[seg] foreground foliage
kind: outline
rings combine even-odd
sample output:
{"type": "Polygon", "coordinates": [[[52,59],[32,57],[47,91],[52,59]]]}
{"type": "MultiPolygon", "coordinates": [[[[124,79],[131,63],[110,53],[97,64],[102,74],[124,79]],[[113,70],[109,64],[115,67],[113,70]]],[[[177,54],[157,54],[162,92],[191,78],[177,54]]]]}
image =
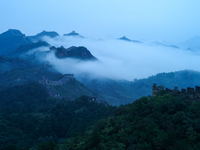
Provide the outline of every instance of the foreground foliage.
{"type": "Polygon", "coordinates": [[[68,101],[64,99],[57,99],[51,98],[45,90],[42,85],[33,82],[26,85],[15,86],[11,88],[4,90],[0,92],[0,149],[28,149],[32,147],[37,147],[37,149],[55,149],[57,144],[61,141],[70,137],[76,133],[84,132],[88,127],[92,125],[97,121],[104,117],[108,116],[115,108],[111,106],[106,107],[105,105],[94,102],[91,99],[90,101],[88,96],[82,96],[74,101],[68,101]]]}
{"type": "Polygon", "coordinates": [[[150,98],[144,97],[126,106],[121,106],[117,109],[113,115],[96,123],[93,129],[89,130],[85,133],[72,138],[65,144],[65,148],[71,150],[84,150],[88,149],[97,150],[126,150],[144,150],[148,149],[157,150],[175,150],[179,149],[183,150],[194,149],[200,149],[200,102],[192,102],[186,99],[187,98],[183,95],[176,96],[171,93],[165,94],[164,95],[165,91],[161,91],[163,92],[159,96],[150,98]]]}

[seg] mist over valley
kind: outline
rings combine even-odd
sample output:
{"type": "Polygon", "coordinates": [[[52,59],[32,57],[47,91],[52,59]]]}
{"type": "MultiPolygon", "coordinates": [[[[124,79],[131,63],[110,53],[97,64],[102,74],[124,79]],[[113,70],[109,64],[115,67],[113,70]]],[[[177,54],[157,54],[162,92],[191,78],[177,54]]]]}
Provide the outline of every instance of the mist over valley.
{"type": "Polygon", "coordinates": [[[0,7],[1,12],[0,37],[0,150],[137,150],[177,150],[200,149],[200,42],[200,16],[199,1],[164,0],[160,1],[152,0],[132,1],[128,0],[120,1],[109,0],[93,1],[89,0],[65,1],[59,0],[55,1],[39,0],[29,1],[20,0],[16,1],[2,1],[0,7]]]}

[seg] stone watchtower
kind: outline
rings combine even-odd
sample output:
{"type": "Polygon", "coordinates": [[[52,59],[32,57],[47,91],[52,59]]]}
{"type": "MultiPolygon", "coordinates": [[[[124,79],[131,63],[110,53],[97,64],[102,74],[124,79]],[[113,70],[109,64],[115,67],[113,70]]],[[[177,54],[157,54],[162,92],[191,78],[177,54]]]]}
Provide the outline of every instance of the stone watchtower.
{"type": "Polygon", "coordinates": [[[152,89],[152,96],[156,96],[156,93],[159,92],[159,89],[155,83],[154,82],[152,89]]]}
{"type": "MultiPolygon", "coordinates": [[[[166,88],[166,93],[174,93],[176,96],[180,94],[183,94],[187,96],[187,99],[194,101],[199,101],[200,103],[200,86],[196,86],[195,89],[190,87],[187,87],[187,91],[186,89],[181,89],[181,91],[178,90],[178,87],[175,87],[173,90],[166,88]]],[[[156,96],[157,94],[161,89],[154,83],[152,89],[152,96],[156,96]]]]}

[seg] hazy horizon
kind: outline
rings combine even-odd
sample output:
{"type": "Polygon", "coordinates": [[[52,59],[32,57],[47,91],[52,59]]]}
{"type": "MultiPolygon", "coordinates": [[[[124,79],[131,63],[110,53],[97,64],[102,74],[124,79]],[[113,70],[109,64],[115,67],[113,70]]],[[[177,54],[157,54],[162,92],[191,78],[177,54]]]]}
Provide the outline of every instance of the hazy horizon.
{"type": "MultiPolygon", "coordinates": [[[[0,29],[0,33],[7,31],[9,29],[17,29],[28,36],[37,34],[44,30],[49,31],[55,31],[62,36],[55,38],[46,38],[46,41],[53,46],[59,46],[63,45],[67,48],[71,46],[85,46],[96,57],[101,61],[99,62],[79,62],[73,59],[64,59],[60,60],[50,54],[46,59],[51,61],[56,69],[63,73],[72,73],[77,74],[88,73],[93,76],[102,77],[109,77],[117,79],[123,79],[132,80],[136,78],[143,78],[163,72],[170,72],[188,69],[200,71],[198,65],[200,61],[198,52],[188,51],[187,45],[182,49],[175,49],[171,47],[167,47],[155,45],[150,42],[150,44],[146,43],[140,44],[132,43],[116,40],[118,38],[125,36],[132,40],[151,41],[159,41],[165,43],[178,44],[200,34],[200,0],[195,0],[191,1],[187,0],[164,0],[160,1],[154,0],[125,0],[121,1],[111,0],[99,0],[95,1],[91,0],[56,0],[58,1],[50,0],[29,0],[10,0],[6,1],[1,1],[0,6],[1,19],[0,29]],[[63,34],[69,33],[74,30],[83,36],[88,39],[77,39],[62,37],[63,34]],[[94,40],[96,39],[105,39],[103,40],[94,40]]],[[[199,48],[199,44],[195,47],[199,48]]]]}
{"type": "Polygon", "coordinates": [[[107,39],[115,39],[124,36],[134,40],[157,40],[178,43],[183,42],[188,39],[200,34],[199,25],[200,27],[200,11],[199,7],[200,1],[196,0],[192,1],[186,0],[185,1],[179,0],[174,1],[172,0],[164,0],[160,1],[152,0],[140,0],[142,1],[130,0],[117,1],[111,0],[107,1],[105,0],[97,1],[87,0],[83,1],[79,0],[67,0],[69,1],[59,0],[55,1],[51,0],[45,0],[41,1],[37,0],[32,1],[20,0],[15,1],[11,0],[6,1],[1,1],[0,10],[1,15],[0,18],[1,22],[0,27],[0,33],[4,32],[9,29],[18,29],[27,35],[34,35],[44,30],[49,31],[55,31],[62,35],[70,32],[73,30],[87,37],[107,39]]]}

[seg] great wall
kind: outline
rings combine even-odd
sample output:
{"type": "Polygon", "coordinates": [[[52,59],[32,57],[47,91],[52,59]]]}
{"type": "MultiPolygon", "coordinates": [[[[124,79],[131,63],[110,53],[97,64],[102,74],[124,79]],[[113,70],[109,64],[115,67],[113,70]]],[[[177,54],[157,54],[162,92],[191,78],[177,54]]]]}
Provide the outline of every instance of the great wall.
{"type": "Polygon", "coordinates": [[[57,81],[53,81],[49,80],[47,78],[46,79],[44,75],[39,81],[40,84],[47,85],[61,85],[66,84],[70,81],[74,79],[74,74],[64,74],[64,77],[61,79],[57,81]]]}
{"type": "MultiPolygon", "coordinates": [[[[166,88],[166,93],[174,93],[176,95],[182,94],[186,95],[186,97],[190,100],[200,101],[200,86],[196,86],[195,89],[190,87],[187,87],[187,89],[181,89],[181,91],[177,89],[179,88],[177,87],[176,87],[172,90],[168,88],[166,88]]],[[[152,89],[152,96],[157,96],[157,95],[161,89],[159,89],[159,88],[154,82],[152,89]]]]}
{"type": "Polygon", "coordinates": [[[109,106],[109,105],[106,101],[100,100],[99,101],[97,97],[89,97],[89,99],[95,102],[105,104],[103,105],[109,106]]]}
{"type": "MultiPolygon", "coordinates": [[[[43,85],[46,89],[51,97],[60,98],[60,99],[63,98],[59,93],[52,89],[49,85],[54,86],[59,85],[63,85],[68,83],[73,80],[74,80],[74,74],[64,74],[64,77],[62,79],[55,81],[47,80],[49,79],[44,76],[39,80],[39,83],[43,85]]],[[[89,99],[95,102],[105,104],[103,105],[109,106],[109,105],[106,101],[100,100],[99,101],[97,97],[93,97],[89,96],[89,99]]],[[[63,97],[65,98],[66,98],[66,99],[71,101],[71,99],[67,97],[63,97]]]]}
{"type": "MultiPolygon", "coordinates": [[[[53,86],[59,85],[63,85],[66,84],[74,79],[74,74],[64,74],[64,77],[59,80],[55,81],[50,80],[44,76],[39,80],[39,83],[43,85],[46,89],[51,97],[60,98],[60,99],[62,98],[60,94],[51,88],[50,85],[53,86]]],[[[69,100],[71,100],[67,97],[64,97],[69,100]]]]}

